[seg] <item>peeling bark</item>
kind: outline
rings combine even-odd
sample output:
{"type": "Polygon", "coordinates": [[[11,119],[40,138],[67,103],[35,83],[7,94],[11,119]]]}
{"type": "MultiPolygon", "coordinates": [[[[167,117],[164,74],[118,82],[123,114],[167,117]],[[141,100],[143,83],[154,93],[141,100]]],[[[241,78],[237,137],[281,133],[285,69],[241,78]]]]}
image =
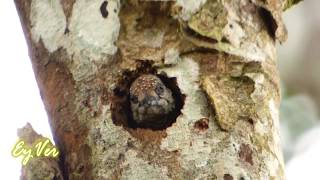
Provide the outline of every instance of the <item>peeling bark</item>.
{"type": "Polygon", "coordinates": [[[67,0],[63,1],[45,0],[15,0],[29,48],[30,55],[38,84],[49,119],[55,141],[61,152],[60,169],[64,176],[57,179],[239,179],[243,180],[256,179],[284,179],[284,164],[280,147],[278,110],[280,98],[275,45],[276,41],[284,42],[287,35],[281,16],[282,11],[297,1],[251,0],[180,0],[174,1],[104,0],[67,0]],[[157,75],[173,93],[179,107],[173,123],[155,130],[132,123],[128,99],[130,84],[139,76],[146,73],[157,75]]]}

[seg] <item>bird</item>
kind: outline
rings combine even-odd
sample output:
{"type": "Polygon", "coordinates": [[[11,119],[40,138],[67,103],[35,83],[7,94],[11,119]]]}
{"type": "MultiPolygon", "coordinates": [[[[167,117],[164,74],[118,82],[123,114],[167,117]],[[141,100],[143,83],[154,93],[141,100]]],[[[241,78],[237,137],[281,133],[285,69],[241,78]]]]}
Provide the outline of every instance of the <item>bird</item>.
{"type": "Polygon", "coordinates": [[[130,105],[132,113],[133,120],[138,124],[143,125],[147,124],[156,126],[165,123],[168,119],[169,114],[175,109],[175,101],[171,90],[167,87],[165,85],[162,81],[157,75],[151,74],[143,74],[136,78],[133,82],[130,87],[130,105]]]}

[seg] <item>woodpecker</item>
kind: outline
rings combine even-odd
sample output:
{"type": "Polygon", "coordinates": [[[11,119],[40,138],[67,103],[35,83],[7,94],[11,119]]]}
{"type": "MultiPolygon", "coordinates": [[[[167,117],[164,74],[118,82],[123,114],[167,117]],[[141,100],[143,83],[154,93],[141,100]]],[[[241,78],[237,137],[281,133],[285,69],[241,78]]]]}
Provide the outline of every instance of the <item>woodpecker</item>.
{"type": "Polygon", "coordinates": [[[166,87],[159,77],[155,75],[149,74],[143,74],[138,77],[132,84],[130,87],[130,103],[133,119],[137,124],[160,124],[164,123],[167,119],[169,114],[174,110],[175,106],[175,102],[170,89],[166,87]]]}

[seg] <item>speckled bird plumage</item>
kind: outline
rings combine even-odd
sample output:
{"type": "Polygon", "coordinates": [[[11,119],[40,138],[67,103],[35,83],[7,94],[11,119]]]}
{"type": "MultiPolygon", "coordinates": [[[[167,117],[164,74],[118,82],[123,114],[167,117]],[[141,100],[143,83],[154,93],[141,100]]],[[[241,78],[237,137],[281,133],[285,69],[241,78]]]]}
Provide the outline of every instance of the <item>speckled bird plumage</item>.
{"type": "Polygon", "coordinates": [[[133,118],[135,122],[140,123],[161,123],[161,121],[165,121],[168,114],[173,111],[175,107],[174,98],[173,98],[171,90],[167,88],[161,80],[161,79],[154,75],[149,74],[145,74],[138,77],[132,84],[130,88],[130,102],[133,118]]]}

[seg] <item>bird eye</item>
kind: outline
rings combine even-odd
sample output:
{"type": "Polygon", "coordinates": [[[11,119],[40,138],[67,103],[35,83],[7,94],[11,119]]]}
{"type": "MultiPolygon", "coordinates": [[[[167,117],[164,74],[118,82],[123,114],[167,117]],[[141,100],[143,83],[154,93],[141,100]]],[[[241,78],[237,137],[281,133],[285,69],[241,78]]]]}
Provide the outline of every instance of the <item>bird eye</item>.
{"type": "Polygon", "coordinates": [[[130,101],[135,104],[139,103],[138,102],[138,98],[136,96],[132,95],[130,97],[130,101]]]}
{"type": "Polygon", "coordinates": [[[158,84],[155,89],[155,91],[158,95],[162,95],[164,91],[164,87],[162,85],[158,84]]]}

